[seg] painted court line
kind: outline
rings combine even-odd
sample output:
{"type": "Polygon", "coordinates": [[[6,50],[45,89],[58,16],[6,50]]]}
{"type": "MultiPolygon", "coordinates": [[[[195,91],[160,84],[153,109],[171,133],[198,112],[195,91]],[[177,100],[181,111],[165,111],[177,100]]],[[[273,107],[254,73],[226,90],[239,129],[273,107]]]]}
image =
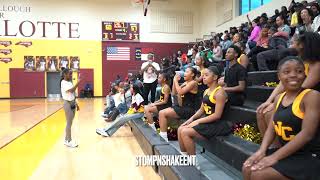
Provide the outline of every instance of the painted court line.
{"type": "Polygon", "coordinates": [[[30,177],[41,161],[57,141],[61,137],[64,132],[65,124],[65,119],[64,110],[60,109],[45,119],[36,124],[31,128],[4,146],[0,148],[0,179],[11,180],[20,180],[27,179],[30,177]]]}

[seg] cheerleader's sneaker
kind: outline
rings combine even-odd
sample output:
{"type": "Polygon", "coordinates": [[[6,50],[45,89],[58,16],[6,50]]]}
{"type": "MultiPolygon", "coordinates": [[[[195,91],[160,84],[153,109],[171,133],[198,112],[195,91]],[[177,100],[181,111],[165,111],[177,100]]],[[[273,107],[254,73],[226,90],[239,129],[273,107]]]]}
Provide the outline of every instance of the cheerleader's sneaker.
{"type": "Polygon", "coordinates": [[[72,141],[69,141],[65,140],[64,143],[64,145],[68,146],[66,147],[74,148],[78,147],[78,144],[74,141],[70,140],[72,141]]]}

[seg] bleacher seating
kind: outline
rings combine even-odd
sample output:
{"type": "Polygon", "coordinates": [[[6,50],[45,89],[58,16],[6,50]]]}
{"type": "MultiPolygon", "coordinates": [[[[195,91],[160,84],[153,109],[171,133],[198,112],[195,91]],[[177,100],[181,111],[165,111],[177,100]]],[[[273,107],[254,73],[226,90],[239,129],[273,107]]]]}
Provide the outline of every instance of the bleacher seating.
{"type": "MultiPolygon", "coordinates": [[[[213,138],[208,141],[197,141],[197,144],[201,147],[208,157],[212,156],[212,158],[218,158],[229,165],[230,167],[223,169],[226,171],[231,168],[235,169],[240,173],[243,162],[253,153],[258,149],[259,145],[242,139],[233,135],[231,135],[224,137],[219,137],[213,138]]],[[[246,92],[250,92],[250,96],[243,106],[232,106],[226,118],[235,123],[241,123],[256,124],[256,110],[257,106],[266,100],[272,91],[272,88],[260,86],[268,82],[278,82],[276,71],[266,71],[264,72],[252,72],[248,73],[248,77],[249,85],[246,92]]],[[[162,140],[159,135],[141,120],[137,120],[130,123],[133,133],[145,153],[149,155],[162,154],[175,154],[179,153],[171,144],[162,140]]],[[[166,179],[198,179],[201,175],[201,178],[206,179],[203,175],[204,170],[188,167],[154,167],[155,171],[159,172],[166,179]]]]}
{"type": "MultiPolygon", "coordinates": [[[[231,135],[215,137],[209,140],[196,140],[197,148],[201,150],[197,153],[204,154],[208,161],[215,165],[219,171],[224,173],[218,173],[214,176],[208,176],[207,169],[200,168],[200,170],[194,167],[154,167],[155,170],[165,179],[230,179],[230,174],[237,175],[232,179],[242,179],[241,172],[243,162],[251,155],[258,150],[259,145],[245,140],[232,134],[231,135]]],[[[256,126],[256,110],[259,105],[266,101],[274,89],[275,88],[266,86],[266,82],[279,82],[277,72],[275,71],[250,71],[248,75],[246,92],[247,96],[246,100],[243,106],[231,106],[230,110],[226,116],[225,115],[226,120],[236,123],[248,124],[256,126]]],[[[145,153],[149,155],[172,155],[179,154],[178,148],[176,144],[171,142],[167,143],[155,132],[141,120],[135,120],[130,123],[133,132],[145,153]]],[[[199,44],[203,45],[204,41],[199,44]]]]}

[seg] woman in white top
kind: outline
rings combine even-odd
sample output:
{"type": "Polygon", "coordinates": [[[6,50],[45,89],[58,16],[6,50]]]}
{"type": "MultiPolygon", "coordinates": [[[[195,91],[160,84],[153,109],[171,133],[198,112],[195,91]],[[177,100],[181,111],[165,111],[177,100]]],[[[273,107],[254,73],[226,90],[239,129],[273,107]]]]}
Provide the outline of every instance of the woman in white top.
{"type": "Polygon", "coordinates": [[[61,87],[61,91],[62,97],[64,101],[64,108],[66,119],[67,120],[65,132],[66,132],[65,140],[64,144],[69,147],[73,148],[78,146],[78,144],[74,141],[72,141],[71,134],[71,130],[72,122],[74,118],[75,114],[75,110],[79,111],[79,107],[75,100],[75,91],[77,88],[80,82],[80,77],[75,85],[72,84],[72,72],[71,70],[66,68],[62,72],[61,87]]]}
{"type": "Polygon", "coordinates": [[[213,55],[214,53],[213,59],[216,61],[221,61],[222,59],[222,49],[218,42],[216,41],[218,40],[214,40],[212,41],[213,49],[213,55]]]}

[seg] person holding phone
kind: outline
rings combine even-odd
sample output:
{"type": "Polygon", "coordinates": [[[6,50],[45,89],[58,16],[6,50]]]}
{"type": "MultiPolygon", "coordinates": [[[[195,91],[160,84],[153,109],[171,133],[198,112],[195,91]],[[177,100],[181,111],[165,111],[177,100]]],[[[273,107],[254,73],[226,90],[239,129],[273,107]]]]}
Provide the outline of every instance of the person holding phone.
{"type": "Polygon", "coordinates": [[[78,82],[74,85],[73,86],[72,79],[72,72],[70,69],[66,68],[62,71],[61,87],[61,91],[62,97],[64,101],[64,105],[63,105],[67,122],[66,124],[65,135],[65,139],[64,144],[68,147],[74,148],[79,146],[78,145],[75,141],[72,141],[71,132],[71,128],[75,113],[76,109],[78,111],[80,110],[79,106],[76,102],[75,92],[81,80],[80,78],[80,74],[79,73],[78,82]]]}
{"type": "Polygon", "coordinates": [[[188,119],[196,112],[196,108],[194,104],[196,102],[197,98],[198,88],[198,84],[196,80],[195,79],[197,75],[197,71],[196,69],[192,67],[188,67],[185,73],[184,74],[184,78],[185,82],[181,85],[180,86],[179,81],[182,77],[178,74],[176,74],[173,81],[174,81],[172,90],[172,94],[175,95],[177,94],[178,96],[179,105],[175,105],[171,107],[164,109],[159,112],[159,119],[160,131],[159,135],[166,141],[168,142],[167,132],[168,122],[169,120],[176,119],[188,119]]]}
{"type": "Polygon", "coordinates": [[[154,59],[154,55],[151,53],[149,53],[148,56],[148,61],[143,63],[141,67],[141,70],[143,74],[143,79],[144,87],[143,91],[144,105],[147,105],[148,103],[148,97],[151,90],[151,102],[153,103],[155,100],[155,96],[157,84],[157,80],[160,69],[160,68],[159,64],[153,61],[154,59]]]}

